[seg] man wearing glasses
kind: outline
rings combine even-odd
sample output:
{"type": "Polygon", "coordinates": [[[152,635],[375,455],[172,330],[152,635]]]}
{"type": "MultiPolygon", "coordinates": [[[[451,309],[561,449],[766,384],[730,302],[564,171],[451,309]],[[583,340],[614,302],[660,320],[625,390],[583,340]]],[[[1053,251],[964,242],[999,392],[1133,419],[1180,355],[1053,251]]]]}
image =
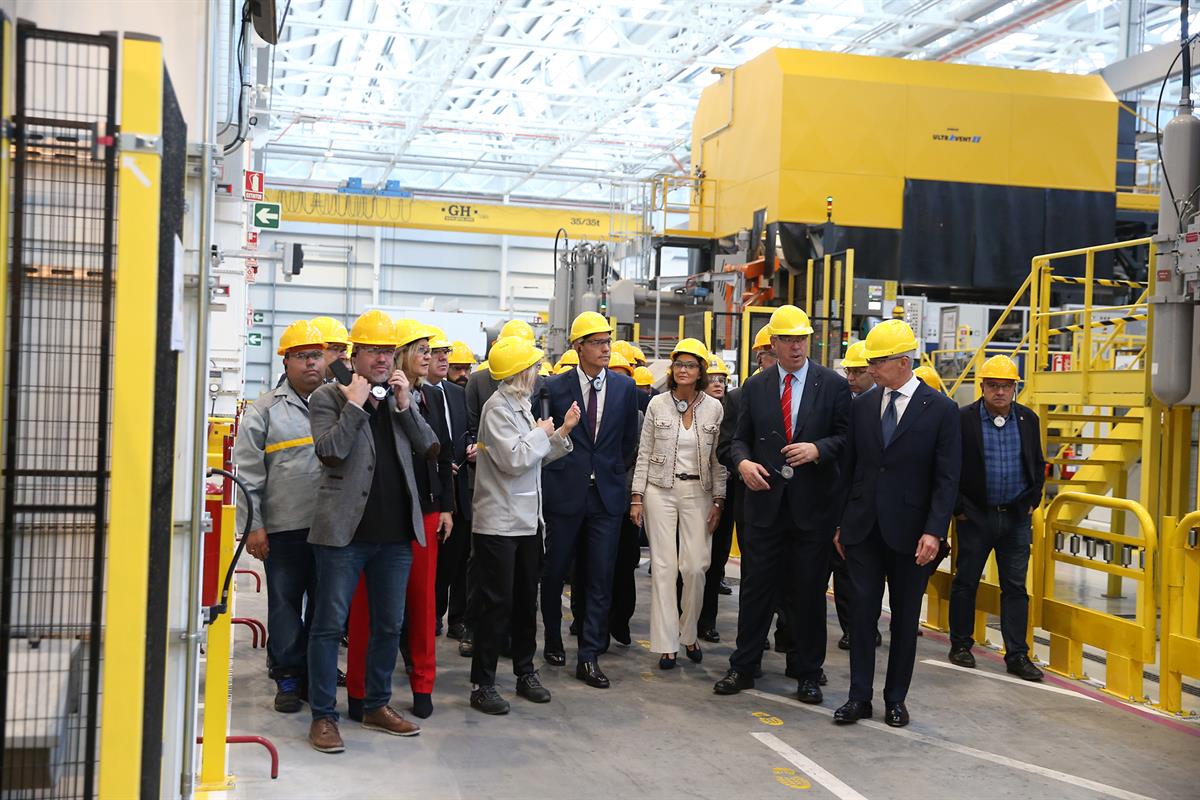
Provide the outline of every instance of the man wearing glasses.
{"type": "Polygon", "coordinates": [[[613,579],[622,519],[630,503],[625,473],[634,465],[638,440],[638,408],[636,384],[631,378],[608,369],[612,342],[611,325],[604,316],[591,311],[580,314],[572,323],[569,339],[579,358],[579,367],[548,379],[545,385],[552,419],[559,426],[574,402],[583,410],[583,419],[571,432],[573,451],[567,456],[543,465],[544,515],[547,528],[541,595],[544,630],[544,657],[550,665],[564,666],[566,657],[561,633],[562,595],[565,579],[573,557],[578,556],[583,564],[582,587],[573,587],[573,591],[584,590],[584,613],[579,635],[576,677],[594,688],[609,688],[609,681],[598,665],[598,656],[608,648],[613,579]]]}
{"type": "Polygon", "coordinates": [[[961,410],[963,473],[958,496],[957,560],[950,601],[951,663],[972,669],[976,664],[972,654],[976,593],[988,556],[995,550],[1001,594],[1001,626],[1008,672],[1027,681],[1040,681],[1044,674],[1030,661],[1027,636],[1028,616],[1027,571],[1032,538],[1031,514],[1041,501],[1045,478],[1045,464],[1038,417],[1032,410],[1014,401],[1019,375],[1016,364],[1004,354],[990,357],[979,370],[982,398],[961,410]]]}
{"type": "Polygon", "coordinates": [[[961,460],[961,427],[955,402],[920,381],[913,373],[913,359],[919,345],[911,328],[900,319],[881,322],[867,335],[865,357],[875,386],[853,402],[842,489],[835,505],[843,510],[835,545],[846,560],[853,587],[850,639],[851,684],[848,701],[834,712],[835,723],[851,723],[871,717],[875,659],[875,637],[886,579],[891,612],[890,647],[884,692],[886,724],[897,728],[909,724],[905,702],[914,667],[920,608],[928,579],[941,552],[957,498],[961,460]]]}
{"type": "Polygon", "coordinates": [[[381,311],[371,310],[360,316],[351,329],[353,375],[350,384],[324,384],[310,398],[310,418],[315,449],[323,467],[308,541],[313,545],[317,576],[317,596],[308,646],[309,698],[313,718],[308,739],[316,751],[339,754],[345,748],[337,726],[336,695],[339,644],[360,573],[365,579],[371,633],[366,655],[362,727],[398,736],[412,736],[421,730],[390,707],[392,677],[398,653],[408,579],[412,561],[412,540],[426,544],[420,499],[415,480],[413,457],[439,453],[439,440],[412,402],[409,381],[403,371],[394,368],[396,333],[392,319],[381,311]]]}
{"type": "Polygon", "coordinates": [[[281,336],[278,352],[283,358],[284,380],[244,410],[232,457],[253,501],[237,505],[237,529],[243,531],[247,514],[253,514],[245,548],[250,555],[264,562],[268,603],[268,652],[269,676],[276,682],[275,711],[286,713],[300,712],[307,681],[307,643],[315,585],[315,561],[307,539],[322,470],[314,450],[309,418],[308,398],[323,382],[325,345],[323,333],[312,323],[303,320],[291,324],[281,336]],[[307,599],[309,613],[302,614],[307,599]]]}
{"type": "Polygon", "coordinates": [[[754,686],[754,672],[760,660],[778,597],[782,601],[794,646],[787,653],[787,674],[798,681],[798,700],[811,704],[822,703],[821,676],[826,647],[825,589],[836,520],[829,498],[835,494],[851,405],[849,386],[842,377],[808,359],[812,327],[804,310],[786,304],[775,310],[769,323],[771,344],[778,365],[749,378],[742,389],[737,427],[732,443],[732,459],[747,490],[744,513],[748,531],[742,553],[743,574],[739,601],[737,643],[727,673],[713,686],[716,694],[729,695],[754,686]]]}

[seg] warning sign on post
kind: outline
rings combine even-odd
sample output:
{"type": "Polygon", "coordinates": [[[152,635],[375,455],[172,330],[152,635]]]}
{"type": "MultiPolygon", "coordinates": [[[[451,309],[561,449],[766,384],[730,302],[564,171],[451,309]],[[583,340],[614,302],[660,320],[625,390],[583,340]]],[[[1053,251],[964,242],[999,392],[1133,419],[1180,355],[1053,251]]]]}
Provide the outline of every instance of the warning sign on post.
{"type": "Polygon", "coordinates": [[[260,171],[244,170],[244,200],[251,201],[260,201],[264,199],[265,181],[265,173],[260,171]]]}

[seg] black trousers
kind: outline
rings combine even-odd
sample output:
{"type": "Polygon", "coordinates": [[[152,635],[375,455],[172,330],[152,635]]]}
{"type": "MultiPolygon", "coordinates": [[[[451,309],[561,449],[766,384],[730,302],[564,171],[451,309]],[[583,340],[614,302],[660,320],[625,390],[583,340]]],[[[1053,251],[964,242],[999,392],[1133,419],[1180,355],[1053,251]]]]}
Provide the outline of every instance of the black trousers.
{"type": "Polygon", "coordinates": [[[834,548],[831,552],[829,566],[829,572],[833,580],[833,591],[836,611],[842,633],[848,635],[851,628],[851,597],[853,590],[846,560],[841,557],[834,548]]]}
{"type": "MultiPolygon", "coordinates": [[[[730,553],[734,528],[735,511],[733,498],[727,496],[727,501],[712,537],[710,566],[706,572],[703,602],[697,626],[699,632],[715,628],[719,601],[719,587],[725,576],[725,569],[730,553]]],[[[727,490],[733,488],[734,482],[730,481],[727,490]]]]}
{"type": "Polygon", "coordinates": [[[478,579],[474,587],[475,630],[471,674],[472,683],[482,686],[494,685],[499,655],[506,631],[511,633],[511,647],[514,675],[521,676],[535,671],[533,661],[536,649],[538,582],[542,566],[542,535],[508,536],[474,534],[472,538],[475,575],[478,579]]]}
{"type": "Polygon", "coordinates": [[[794,526],[785,497],[774,522],[767,526],[752,525],[742,551],[743,575],[741,583],[736,648],[730,658],[730,667],[749,673],[760,663],[764,641],[768,635],[777,597],[781,597],[794,646],[787,654],[787,674],[801,680],[818,680],[826,652],[825,593],[829,556],[834,531],[801,531],[794,526]]]}
{"type": "Polygon", "coordinates": [[[465,623],[467,603],[467,567],[471,550],[471,522],[455,513],[453,535],[439,546],[436,583],[436,614],[439,621],[448,613],[447,625],[452,626],[459,623],[465,623]]]}
{"type": "Polygon", "coordinates": [[[853,601],[851,608],[850,653],[851,679],[849,699],[867,702],[872,700],[875,665],[875,636],[881,611],[885,579],[888,585],[891,614],[888,662],[883,696],[886,704],[905,701],[913,673],[921,603],[933,565],[918,566],[915,561],[915,551],[899,552],[888,547],[877,525],[863,542],[845,547],[847,565],[853,587],[853,601]]]}
{"type": "MultiPolygon", "coordinates": [[[[640,561],[642,529],[638,527],[626,516],[622,520],[614,567],[609,625],[610,633],[625,640],[630,639],[630,622],[636,610],[636,594],[635,571],[640,561]]],[[[572,582],[571,607],[574,618],[582,622],[586,597],[587,553],[581,549],[576,554],[572,582]]]]}

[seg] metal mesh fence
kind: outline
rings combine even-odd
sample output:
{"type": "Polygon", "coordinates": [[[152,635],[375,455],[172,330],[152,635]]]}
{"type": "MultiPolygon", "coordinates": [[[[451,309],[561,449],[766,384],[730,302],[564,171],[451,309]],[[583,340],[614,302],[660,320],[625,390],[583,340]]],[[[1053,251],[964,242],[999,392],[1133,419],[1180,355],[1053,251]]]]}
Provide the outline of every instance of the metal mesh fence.
{"type": "Polygon", "coordinates": [[[7,676],[0,693],[4,724],[0,753],[0,790],[5,798],[91,798],[95,793],[108,480],[116,174],[116,39],[42,30],[23,24],[17,28],[15,89],[10,304],[6,320],[7,412],[4,433],[3,559],[0,565],[0,652],[7,676]]]}

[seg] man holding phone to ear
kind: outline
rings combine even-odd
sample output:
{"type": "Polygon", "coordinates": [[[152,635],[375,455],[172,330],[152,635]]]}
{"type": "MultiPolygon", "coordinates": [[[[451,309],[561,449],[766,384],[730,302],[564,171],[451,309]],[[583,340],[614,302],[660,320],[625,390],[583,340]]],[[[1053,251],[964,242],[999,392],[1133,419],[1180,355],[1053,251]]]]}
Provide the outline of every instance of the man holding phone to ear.
{"type": "Polygon", "coordinates": [[[361,315],[351,329],[353,375],[348,383],[325,384],[315,391],[309,404],[313,440],[323,470],[308,540],[313,546],[317,571],[317,594],[308,648],[310,705],[313,719],[308,739],[316,751],[342,753],[344,746],[337,725],[336,694],[338,647],[360,573],[365,577],[370,621],[370,636],[366,657],[362,726],[401,737],[418,734],[420,729],[390,707],[392,677],[397,657],[414,539],[424,544],[424,527],[414,474],[413,453],[435,454],[440,446],[436,434],[421,417],[412,401],[406,374],[392,366],[396,348],[394,323],[385,313],[373,310],[361,315]]]}

